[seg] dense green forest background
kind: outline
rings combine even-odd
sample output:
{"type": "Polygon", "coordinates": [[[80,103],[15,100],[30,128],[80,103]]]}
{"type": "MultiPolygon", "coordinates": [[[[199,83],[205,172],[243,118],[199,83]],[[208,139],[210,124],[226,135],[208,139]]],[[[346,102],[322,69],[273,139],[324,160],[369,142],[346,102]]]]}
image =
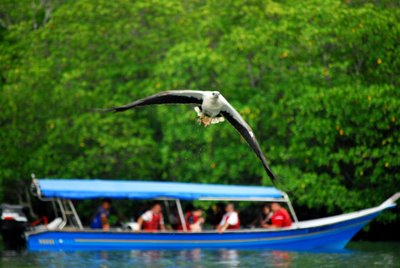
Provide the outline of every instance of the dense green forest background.
{"type": "MultiPolygon", "coordinates": [[[[193,108],[182,106],[150,107],[118,114],[95,113],[92,109],[116,106],[164,90],[176,89],[219,90],[238,110],[252,127],[273,170],[297,206],[326,213],[349,211],[377,205],[400,189],[400,5],[398,1],[339,1],[335,0],[291,1],[251,0],[247,1],[159,0],[140,1],[126,0],[18,0],[0,0],[0,199],[8,202],[24,195],[24,190],[29,186],[31,172],[39,177],[66,178],[116,178],[238,184],[271,185],[270,181],[254,154],[237,132],[227,122],[206,128],[198,125],[193,108]]],[[[397,210],[383,214],[379,221],[386,223],[400,221],[397,210]]]]}

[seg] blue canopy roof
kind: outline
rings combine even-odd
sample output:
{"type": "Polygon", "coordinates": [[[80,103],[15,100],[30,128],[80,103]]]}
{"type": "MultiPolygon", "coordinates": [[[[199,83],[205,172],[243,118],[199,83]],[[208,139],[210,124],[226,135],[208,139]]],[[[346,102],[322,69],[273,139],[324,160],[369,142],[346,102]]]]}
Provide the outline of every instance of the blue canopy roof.
{"type": "Polygon", "coordinates": [[[143,181],[100,180],[97,179],[41,179],[37,180],[41,196],[49,198],[82,199],[101,198],[124,199],[155,199],[168,198],[185,200],[212,199],[250,200],[255,199],[278,199],[283,198],[283,193],[277,189],[273,187],[244,186],[219,185],[192,183],[165,182],[143,181]]]}

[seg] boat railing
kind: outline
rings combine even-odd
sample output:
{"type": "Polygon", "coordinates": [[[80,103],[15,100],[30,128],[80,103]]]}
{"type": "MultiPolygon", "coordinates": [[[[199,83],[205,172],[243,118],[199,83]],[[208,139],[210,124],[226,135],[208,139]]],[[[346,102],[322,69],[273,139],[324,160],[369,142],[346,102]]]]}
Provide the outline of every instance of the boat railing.
{"type": "Polygon", "coordinates": [[[68,199],[52,198],[45,198],[42,196],[40,188],[37,180],[34,174],[32,174],[32,185],[31,190],[32,194],[42,201],[46,202],[50,202],[53,204],[53,208],[56,215],[56,217],[58,213],[55,204],[57,204],[59,208],[61,214],[62,222],[58,225],[57,229],[62,229],[66,226],[69,225],[76,228],[83,229],[83,225],[82,224],[79,216],[72,201],[68,199]]]}

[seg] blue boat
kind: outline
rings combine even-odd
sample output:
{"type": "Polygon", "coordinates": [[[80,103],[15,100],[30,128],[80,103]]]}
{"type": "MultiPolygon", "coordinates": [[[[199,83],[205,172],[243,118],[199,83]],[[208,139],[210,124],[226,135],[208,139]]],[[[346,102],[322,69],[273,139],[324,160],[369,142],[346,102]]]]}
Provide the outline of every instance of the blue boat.
{"type": "Polygon", "coordinates": [[[355,234],[384,210],[396,206],[396,200],[400,198],[400,193],[395,194],[380,205],[375,207],[340,215],[304,221],[298,220],[287,194],[273,187],[217,185],[190,183],[136,181],[61,179],[34,179],[33,185],[36,195],[42,200],[54,202],[61,213],[61,217],[50,223],[45,227],[31,230],[26,233],[27,245],[30,250],[121,250],[144,249],[184,249],[257,248],[288,250],[342,250],[355,234]],[[227,231],[223,233],[219,233],[213,230],[207,230],[196,233],[187,231],[184,225],[182,231],[165,231],[149,232],[118,229],[107,231],[89,229],[83,226],[71,200],[93,199],[96,198],[128,199],[135,200],[165,200],[176,203],[181,222],[185,222],[181,204],[181,200],[198,200],[280,202],[286,203],[294,222],[292,226],[278,229],[246,229],[227,231]]]}

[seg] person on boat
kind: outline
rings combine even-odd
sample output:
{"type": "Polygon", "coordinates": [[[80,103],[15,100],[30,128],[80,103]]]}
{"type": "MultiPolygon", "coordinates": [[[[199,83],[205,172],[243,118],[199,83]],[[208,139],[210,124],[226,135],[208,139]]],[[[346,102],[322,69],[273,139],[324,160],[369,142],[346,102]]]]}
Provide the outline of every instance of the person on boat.
{"type": "Polygon", "coordinates": [[[206,212],[207,218],[207,222],[216,228],[219,224],[222,219],[222,218],[225,213],[225,204],[221,202],[219,202],[217,203],[212,205],[208,208],[206,212]]]}
{"type": "Polygon", "coordinates": [[[236,211],[233,203],[228,203],[226,206],[225,210],[226,212],[223,216],[221,221],[217,227],[217,231],[219,232],[223,232],[228,229],[229,230],[239,229],[240,227],[240,221],[238,212],[236,211]]]}
{"type": "Polygon", "coordinates": [[[90,226],[93,229],[98,229],[109,230],[110,226],[109,221],[111,209],[111,200],[107,198],[106,198],[102,200],[102,203],[97,210],[91,221],[90,226]]]}
{"type": "Polygon", "coordinates": [[[160,204],[157,203],[153,205],[151,209],[147,211],[139,217],[138,221],[138,225],[140,230],[151,231],[156,231],[160,230],[164,231],[165,229],[164,221],[162,212],[162,208],[160,204]]]}
{"type": "Polygon", "coordinates": [[[270,206],[271,205],[265,204],[262,209],[262,212],[259,218],[258,226],[265,228],[268,224],[271,224],[271,220],[273,216],[273,213],[270,206]]]}
{"type": "MultiPolygon", "coordinates": [[[[205,221],[205,220],[202,216],[203,212],[201,208],[192,208],[191,211],[187,212],[185,216],[186,227],[188,231],[195,232],[201,232],[202,230],[202,225],[205,221]]],[[[178,227],[178,230],[183,230],[182,224],[180,223],[178,227]]]]}
{"type": "Polygon", "coordinates": [[[292,225],[292,221],[290,215],[286,209],[282,207],[279,203],[275,202],[271,204],[271,208],[273,212],[273,214],[271,218],[271,224],[264,224],[263,228],[274,228],[289,227],[292,225]]]}

